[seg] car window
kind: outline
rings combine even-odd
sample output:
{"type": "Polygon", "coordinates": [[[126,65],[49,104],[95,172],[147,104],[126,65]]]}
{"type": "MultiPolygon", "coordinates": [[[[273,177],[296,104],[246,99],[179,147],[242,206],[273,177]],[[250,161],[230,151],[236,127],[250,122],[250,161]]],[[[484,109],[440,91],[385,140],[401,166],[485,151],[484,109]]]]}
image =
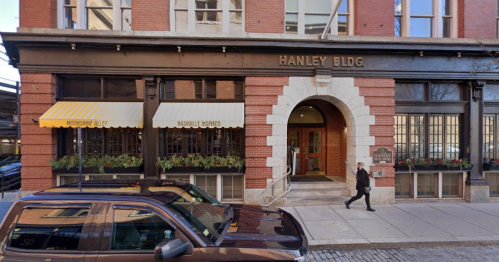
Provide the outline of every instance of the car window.
{"type": "Polygon", "coordinates": [[[135,209],[114,209],[113,222],[113,232],[111,244],[111,250],[153,250],[158,244],[167,239],[175,236],[174,228],[160,216],[153,212],[147,210],[135,209]]]}
{"type": "Polygon", "coordinates": [[[10,247],[26,249],[45,250],[78,250],[82,229],[88,214],[89,208],[29,208],[23,210],[17,223],[11,235],[10,247]]]}

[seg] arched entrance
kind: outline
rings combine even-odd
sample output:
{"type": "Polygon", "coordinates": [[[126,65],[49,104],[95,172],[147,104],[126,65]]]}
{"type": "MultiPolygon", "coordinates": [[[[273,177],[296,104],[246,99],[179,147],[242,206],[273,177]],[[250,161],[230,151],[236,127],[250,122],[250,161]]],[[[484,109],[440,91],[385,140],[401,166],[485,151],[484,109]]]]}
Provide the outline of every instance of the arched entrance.
{"type": "Polygon", "coordinates": [[[346,158],[346,149],[347,141],[345,120],[342,114],[337,107],[326,101],[317,99],[309,99],[298,104],[292,111],[288,120],[288,126],[287,145],[295,148],[297,155],[296,175],[315,175],[336,176],[345,177],[344,168],[344,161],[346,158]]]}
{"type": "MultiPolygon", "coordinates": [[[[332,78],[329,76],[316,76],[315,78],[307,77],[289,77],[289,86],[284,86],[283,90],[283,94],[278,97],[278,104],[273,106],[272,110],[272,114],[267,116],[267,123],[272,125],[272,136],[268,137],[267,141],[267,145],[272,147],[272,157],[267,158],[267,166],[272,167],[273,173],[273,179],[280,179],[286,172],[287,139],[288,131],[287,123],[292,111],[299,104],[313,99],[318,100],[334,105],[341,113],[345,120],[341,127],[346,126],[345,132],[346,138],[346,159],[350,163],[363,162],[369,167],[372,163],[372,159],[369,153],[370,147],[375,144],[375,137],[370,135],[370,125],[375,125],[375,117],[370,114],[369,106],[365,106],[364,97],[359,94],[359,87],[354,87],[354,78],[332,78]]],[[[341,159],[333,157],[340,167],[339,176],[346,177],[347,188],[353,193],[355,190],[355,176],[349,175],[345,164],[340,165],[341,159]]],[[[330,165],[335,164],[327,160],[326,169],[326,173],[330,165]]],[[[326,140],[327,144],[333,144],[333,141],[326,140]]],[[[371,186],[375,186],[373,182],[371,186]]]]}

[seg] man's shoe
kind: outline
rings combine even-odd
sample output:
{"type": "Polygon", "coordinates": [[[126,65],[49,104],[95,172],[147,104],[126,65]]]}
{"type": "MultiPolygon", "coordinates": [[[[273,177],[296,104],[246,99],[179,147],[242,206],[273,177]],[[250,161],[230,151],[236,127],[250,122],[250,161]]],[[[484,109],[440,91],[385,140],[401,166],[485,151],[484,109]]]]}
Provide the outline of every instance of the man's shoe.
{"type": "Polygon", "coordinates": [[[348,200],[347,202],[346,200],[344,203],[347,209],[350,209],[349,204],[348,200]]]}
{"type": "Polygon", "coordinates": [[[367,211],[371,211],[374,212],[375,210],[369,207],[368,209],[367,207],[367,211]]]}

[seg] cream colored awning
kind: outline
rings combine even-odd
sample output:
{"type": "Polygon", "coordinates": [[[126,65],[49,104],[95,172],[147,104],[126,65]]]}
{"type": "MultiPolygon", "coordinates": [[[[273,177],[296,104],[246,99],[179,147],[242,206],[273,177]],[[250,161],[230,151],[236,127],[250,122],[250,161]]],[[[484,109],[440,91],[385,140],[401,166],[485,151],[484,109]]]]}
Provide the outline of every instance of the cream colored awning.
{"type": "Polygon", "coordinates": [[[58,102],[41,116],[39,120],[40,127],[68,127],[109,128],[126,127],[143,128],[143,102],[58,102]]]}
{"type": "Polygon", "coordinates": [[[153,127],[158,128],[199,128],[244,127],[244,103],[161,103],[156,113],[153,118],[153,127]]]}

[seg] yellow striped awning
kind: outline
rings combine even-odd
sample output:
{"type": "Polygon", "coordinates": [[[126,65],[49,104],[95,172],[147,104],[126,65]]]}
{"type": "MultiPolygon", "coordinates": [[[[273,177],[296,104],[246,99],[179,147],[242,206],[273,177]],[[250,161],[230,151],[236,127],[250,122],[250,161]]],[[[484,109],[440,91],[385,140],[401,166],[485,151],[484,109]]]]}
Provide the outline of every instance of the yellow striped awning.
{"type": "Polygon", "coordinates": [[[244,103],[161,103],[153,118],[153,127],[156,128],[212,128],[244,127],[244,103]]]}
{"type": "Polygon", "coordinates": [[[143,128],[143,102],[58,102],[42,115],[39,120],[40,127],[68,127],[107,128],[128,127],[143,128]]]}

